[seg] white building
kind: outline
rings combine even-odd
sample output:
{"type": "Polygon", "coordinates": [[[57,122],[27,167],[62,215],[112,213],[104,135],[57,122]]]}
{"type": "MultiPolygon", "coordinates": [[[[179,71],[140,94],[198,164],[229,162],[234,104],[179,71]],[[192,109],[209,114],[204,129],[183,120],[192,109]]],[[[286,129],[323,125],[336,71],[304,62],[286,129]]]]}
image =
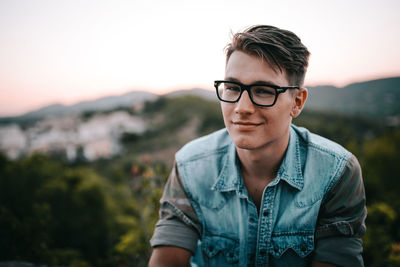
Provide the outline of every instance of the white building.
{"type": "Polygon", "coordinates": [[[52,118],[46,119],[29,128],[25,132],[17,125],[13,125],[0,127],[0,151],[4,152],[10,159],[15,159],[22,155],[37,152],[47,153],[58,152],[63,152],[70,161],[77,157],[79,147],[83,149],[83,155],[89,160],[93,160],[103,157],[110,157],[120,152],[121,148],[119,141],[122,133],[135,133],[140,134],[144,132],[147,126],[144,120],[140,117],[131,115],[127,112],[123,111],[117,111],[107,114],[99,114],[92,117],[88,121],[83,121],[80,117],[74,116],[59,118],[52,118]]]}

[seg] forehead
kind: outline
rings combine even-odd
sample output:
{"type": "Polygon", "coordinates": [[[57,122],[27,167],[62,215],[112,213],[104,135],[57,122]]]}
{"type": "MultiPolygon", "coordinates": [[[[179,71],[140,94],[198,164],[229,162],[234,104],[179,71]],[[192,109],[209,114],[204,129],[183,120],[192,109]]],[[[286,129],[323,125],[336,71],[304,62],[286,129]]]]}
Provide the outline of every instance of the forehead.
{"type": "Polygon", "coordinates": [[[245,84],[249,84],[261,81],[273,83],[280,86],[287,86],[288,82],[285,71],[281,71],[277,69],[272,68],[268,62],[259,57],[252,55],[246,53],[241,51],[234,51],[231,55],[227,61],[225,71],[225,79],[234,79],[239,81],[245,84]]]}

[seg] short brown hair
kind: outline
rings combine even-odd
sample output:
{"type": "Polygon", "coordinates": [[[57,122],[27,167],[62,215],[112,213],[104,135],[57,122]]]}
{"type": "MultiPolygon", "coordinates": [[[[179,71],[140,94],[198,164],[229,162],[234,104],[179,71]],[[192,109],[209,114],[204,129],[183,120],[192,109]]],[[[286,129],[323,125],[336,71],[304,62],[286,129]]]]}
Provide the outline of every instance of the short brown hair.
{"type": "Polygon", "coordinates": [[[292,32],[272,26],[264,25],[257,25],[248,28],[242,32],[239,32],[233,35],[231,43],[226,46],[226,61],[228,61],[232,53],[237,50],[259,57],[264,60],[266,60],[275,71],[285,71],[290,85],[303,86],[305,76],[308,64],[308,60],[310,53],[307,49],[301,42],[300,38],[292,32]]]}

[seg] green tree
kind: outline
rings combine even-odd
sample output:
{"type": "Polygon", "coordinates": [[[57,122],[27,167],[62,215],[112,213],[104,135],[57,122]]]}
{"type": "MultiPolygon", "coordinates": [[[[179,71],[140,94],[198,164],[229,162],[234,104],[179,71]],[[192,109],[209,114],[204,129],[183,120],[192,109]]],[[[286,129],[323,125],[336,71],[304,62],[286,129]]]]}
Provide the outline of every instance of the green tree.
{"type": "Polygon", "coordinates": [[[120,223],[124,226],[126,230],[115,247],[115,251],[127,265],[142,266],[146,266],[151,253],[151,248],[149,242],[154,230],[155,225],[158,219],[159,201],[162,194],[162,189],[169,171],[164,164],[157,163],[153,164],[148,162],[147,164],[137,163],[132,165],[130,186],[133,197],[129,204],[131,210],[130,214],[131,216],[123,215],[118,218],[120,223]]]}
{"type": "Polygon", "coordinates": [[[14,162],[0,158],[0,217],[0,260],[19,260],[57,265],[85,265],[89,264],[98,265],[104,265],[109,261],[108,256],[113,244],[113,238],[111,201],[107,193],[107,184],[96,173],[89,169],[76,168],[72,169],[60,163],[39,154],[14,162]]]}
{"type": "Polygon", "coordinates": [[[390,230],[394,227],[394,223],[397,215],[393,208],[383,202],[378,202],[368,207],[367,230],[363,239],[364,245],[364,260],[367,266],[377,267],[380,266],[386,266],[390,263],[389,258],[392,249],[393,239],[390,230]]]}
{"type": "Polygon", "coordinates": [[[362,161],[363,172],[365,184],[367,191],[368,198],[371,203],[377,201],[384,201],[390,203],[395,209],[400,210],[400,201],[399,197],[400,189],[400,131],[392,131],[377,138],[365,142],[364,145],[362,161]]]}

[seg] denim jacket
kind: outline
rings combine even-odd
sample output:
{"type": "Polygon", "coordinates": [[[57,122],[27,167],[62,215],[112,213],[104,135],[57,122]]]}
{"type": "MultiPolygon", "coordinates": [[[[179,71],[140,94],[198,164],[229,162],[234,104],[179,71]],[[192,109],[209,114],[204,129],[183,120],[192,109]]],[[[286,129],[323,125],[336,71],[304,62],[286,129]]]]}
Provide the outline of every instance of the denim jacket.
{"type": "MultiPolygon", "coordinates": [[[[316,238],[323,238],[335,236],[346,237],[356,237],[360,251],[354,266],[362,266],[360,236],[365,232],[365,197],[361,180],[361,194],[364,198],[354,205],[361,206],[360,212],[348,221],[334,221],[321,226],[318,221],[321,211],[321,204],[329,197],[329,193],[339,180],[352,154],[339,145],[314,134],[303,128],[292,126],[290,130],[290,141],[285,155],[276,177],[264,190],[259,212],[250,197],[243,182],[234,143],[225,129],[208,136],[195,140],[183,147],[176,155],[176,163],[183,188],[197,217],[201,230],[196,253],[192,259],[192,266],[308,266],[311,262],[316,244],[316,238]]],[[[184,216],[180,216],[184,221],[189,219],[184,216]]],[[[349,195],[346,201],[353,198],[349,195]]]]}

